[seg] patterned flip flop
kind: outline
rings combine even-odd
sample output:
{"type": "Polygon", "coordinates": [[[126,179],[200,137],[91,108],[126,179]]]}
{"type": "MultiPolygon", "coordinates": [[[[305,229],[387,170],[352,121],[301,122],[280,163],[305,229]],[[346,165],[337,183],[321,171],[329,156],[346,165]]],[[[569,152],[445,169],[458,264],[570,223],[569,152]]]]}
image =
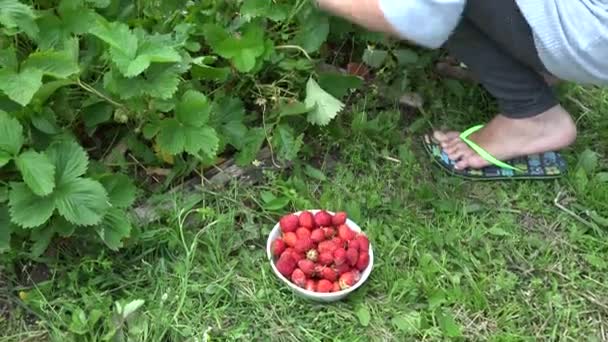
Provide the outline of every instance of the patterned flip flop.
{"type": "Polygon", "coordinates": [[[535,154],[513,159],[505,162],[500,161],[468,138],[473,133],[484,127],[480,125],[471,128],[463,132],[460,136],[461,140],[492,165],[478,170],[474,169],[457,170],[455,167],[456,161],[450,159],[447,154],[442,149],[440,145],[432,136],[432,134],[428,134],[423,137],[423,145],[426,151],[433,160],[442,168],[450,174],[464,178],[474,180],[522,180],[526,179],[531,180],[544,180],[562,178],[567,172],[567,164],[563,157],[558,152],[548,152],[541,154],[535,154]]]}

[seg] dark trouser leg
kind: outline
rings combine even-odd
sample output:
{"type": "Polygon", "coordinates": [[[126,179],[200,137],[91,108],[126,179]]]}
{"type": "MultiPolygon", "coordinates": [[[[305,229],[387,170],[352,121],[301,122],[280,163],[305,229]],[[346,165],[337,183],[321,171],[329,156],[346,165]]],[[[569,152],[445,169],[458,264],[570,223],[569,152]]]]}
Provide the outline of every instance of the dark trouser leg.
{"type": "Polygon", "coordinates": [[[529,27],[513,0],[492,1],[488,0],[468,0],[463,19],[445,46],[452,55],[466,64],[485,89],[496,98],[502,114],[511,118],[528,118],[542,113],[558,104],[556,96],[540,74],[544,69],[537,55],[529,27]]]}

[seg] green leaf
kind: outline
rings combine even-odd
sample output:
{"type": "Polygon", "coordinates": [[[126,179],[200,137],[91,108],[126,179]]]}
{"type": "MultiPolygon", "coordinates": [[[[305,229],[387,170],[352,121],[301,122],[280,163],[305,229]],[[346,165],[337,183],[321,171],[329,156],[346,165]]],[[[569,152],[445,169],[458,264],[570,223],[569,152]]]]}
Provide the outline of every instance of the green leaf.
{"type": "Polygon", "coordinates": [[[156,35],[154,36],[147,36],[138,48],[136,57],[121,53],[113,52],[113,61],[115,62],[122,74],[129,78],[139,75],[147,69],[153,63],[173,63],[181,61],[181,56],[172,45],[175,44],[171,41],[170,36],[162,35],[156,35]]]}
{"type": "Polygon", "coordinates": [[[308,121],[313,124],[323,126],[327,125],[331,120],[335,118],[340,111],[344,108],[344,104],[322,89],[314,79],[310,78],[307,83],[306,90],[306,96],[305,103],[307,107],[312,108],[307,117],[308,121]]]}
{"type": "Polygon", "coordinates": [[[363,62],[370,66],[374,68],[378,68],[382,66],[384,63],[388,55],[388,52],[384,50],[376,50],[366,49],[362,58],[363,62]]]}
{"type": "Polygon", "coordinates": [[[237,165],[241,166],[245,166],[251,164],[255,159],[266,137],[263,128],[252,128],[247,135],[244,140],[242,149],[237,153],[235,160],[237,165]]]}
{"type": "Polygon", "coordinates": [[[33,193],[25,183],[10,183],[9,200],[9,205],[12,222],[24,228],[32,228],[37,227],[45,223],[52,215],[55,209],[55,204],[52,196],[40,197],[33,193]]]}
{"type": "Polygon", "coordinates": [[[601,270],[606,269],[608,266],[608,262],[601,257],[597,255],[593,254],[585,254],[583,257],[589,264],[601,270]]]}
{"type": "Polygon", "coordinates": [[[273,144],[277,147],[278,154],[280,158],[290,161],[296,158],[303,145],[304,134],[301,134],[296,137],[293,128],[285,124],[280,124],[275,130],[273,137],[273,144]]]}
{"type": "Polygon", "coordinates": [[[284,208],[289,204],[290,200],[288,197],[282,196],[281,197],[275,198],[271,200],[263,206],[265,210],[272,211],[276,211],[280,210],[284,208]]]}
{"type": "Polygon", "coordinates": [[[85,150],[77,143],[73,141],[62,141],[49,147],[46,153],[51,161],[55,166],[56,182],[57,186],[71,181],[85,174],[88,166],[88,156],[85,150]]]}
{"type": "Polygon", "coordinates": [[[310,177],[314,179],[316,179],[320,181],[324,181],[328,180],[324,173],[320,170],[309,165],[306,165],[304,169],[304,173],[310,177]]]}
{"type": "MultiPolygon", "coordinates": [[[[19,121],[8,114],[0,110],[0,152],[5,152],[5,159],[7,153],[9,157],[15,156],[19,153],[24,141],[23,132],[23,128],[19,121]]],[[[2,157],[0,154],[0,167],[7,163],[2,164],[2,157]]]]}
{"type": "Polygon", "coordinates": [[[319,85],[329,93],[334,96],[338,98],[342,97],[348,94],[349,90],[354,89],[360,88],[363,84],[363,79],[359,77],[352,75],[338,73],[332,72],[327,73],[323,73],[319,75],[319,85]]]}
{"type": "Polygon", "coordinates": [[[185,136],[179,133],[183,131],[183,126],[175,119],[165,119],[160,124],[160,129],[156,137],[158,145],[165,151],[173,155],[179,154],[184,151],[185,141],[185,136]]]}
{"type": "Polygon", "coordinates": [[[176,117],[183,124],[196,127],[201,127],[209,121],[210,106],[206,96],[198,91],[188,90],[183,96],[176,109],[176,117]]]}
{"type": "Polygon", "coordinates": [[[124,211],[114,208],[108,210],[108,211],[99,225],[95,227],[97,233],[105,244],[111,249],[116,251],[123,246],[122,240],[130,235],[131,228],[131,224],[124,211]]]}
{"type": "Polygon", "coordinates": [[[55,167],[48,158],[46,154],[33,151],[28,151],[19,155],[15,160],[16,165],[19,170],[20,171],[24,181],[35,194],[39,196],[45,196],[50,194],[53,190],[55,186],[55,167]]]}
{"type": "Polygon", "coordinates": [[[240,121],[231,121],[221,126],[221,136],[230,144],[236,148],[240,150],[243,146],[243,142],[245,138],[248,131],[246,126],[240,121]]]}
{"type": "Polygon", "coordinates": [[[462,334],[460,325],[458,325],[451,314],[448,313],[438,314],[437,318],[440,328],[443,332],[445,336],[453,338],[462,336],[462,334]]]}
{"type": "Polygon", "coordinates": [[[9,46],[2,49],[0,49],[0,67],[6,68],[15,71],[18,69],[19,65],[17,58],[15,49],[13,46],[9,46]]]}
{"type": "Polygon", "coordinates": [[[235,35],[231,36],[221,27],[215,24],[208,24],[203,27],[203,31],[208,42],[217,54],[232,61],[237,70],[241,72],[249,72],[255,67],[257,58],[263,55],[265,51],[264,32],[264,26],[257,22],[251,22],[242,26],[242,36],[235,35]]]}
{"type": "Polygon", "coordinates": [[[393,325],[394,325],[400,330],[407,334],[413,334],[417,333],[420,329],[421,325],[421,317],[420,313],[416,311],[413,311],[406,314],[394,317],[392,320],[393,325]]]}
{"type": "Polygon", "coordinates": [[[58,185],[54,195],[58,212],[68,221],[79,226],[89,226],[99,224],[109,207],[107,194],[104,188],[99,182],[84,178],[78,178],[67,180],[58,185]]]}
{"type": "Polygon", "coordinates": [[[598,154],[586,148],[580,155],[577,168],[581,169],[585,171],[586,175],[590,176],[594,173],[597,168],[598,164],[598,154]]]}
{"type": "Polygon", "coordinates": [[[0,150],[0,168],[4,166],[9,163],[12,158],[12,156],[6,152],[0,150]]]}
{"type": "Polygon", "coordinates": [[[100,124],[107,122],[111,119],[113,112],[113,108],[111,104],[104,102],[99,102],[86,107],[82,109],[82,117],[84,121],[87,128],[92,128],[97,126],[100,124]]]}
{"type": "Polygon", "coordinates": [[[295,44],[300,46],[309,53],[317,51],[326,40],[329,34],[330,25],[328,17],[318,11],[312,11],[305,19],[301,26],[299,31],[295,38],[295,44]]]}
{"type": "Polygon", "coordinates": [[[55,233],[54,226],[52,225],[47,225],[47,226],[37,230],[33,230],[30,236],[34,242],[35,241],[31,248],[30,257],[37,258],[45,252],[50,244],[55,233]]]}
{"type": "Polygon", "coordinates": [[[356,315],[359,321],[362,326],[366,327],[369,325],[371,317],[368,308],[365,306],[361,305],[356,311],[356,315]]]}
{"type": "Polygon", "coordinates": [[[185,127],[184,132],[185,143],[184,150],[192,155],[197,155],[200,151],[210,158],[215,158],[216,156],[219,145],[219,138],[215,130],[210,127],[185,127]]]}
{"type": "Polygon", "coordinates": [[[61,132],[61,128],[57,125],[55,113],[53,111],[50,107],[45,107],[41,113],[36,113],[31,116],[31,121],[33,126],[42,132],[51,135],[57,134],[61,132]]]}
{"type": "Polygon", "coordinates": [[[30,68],[26,68],[17,73],[8,69],[4,69],[0,70],[0,89],[12,100],[23,106],[28,105],[36,92],[39,90],[42,85],[43,72],[37,69],[30,68]]]}
{"type": "Polygon", "coordinates": [[[397,59],[399,65],[401,66],[415,64],[418,62],[419,58],[418,54],[412,50],[410,49],[399,49],[394,52],[395,56],[397,59]]]}
{"type": "Polygon", "coordinates": [[[488,230],[489,235],[490,234],[496,236],[504,237],[505,236],[510,236],[511,234],[503,229],[498,227],[493,227],[488,230]]]}
{"type": "Polygon", "coordinates": [[[35,38],[38,32],[38,28],[35,22],[36,16],[31,7],[24,4],[17,0],[0,0],[0,24],[10,29],[19,29],[26,33],[31,38],[35,38]]]}
{"type": "Polygon", "coordinates": [[[129,28],[126,24],[119,22],[109,22],[100,16],[97,16],[97,19],[90,31],[90,33],[111,46],[111,53],[113,57],[125,58],[131,60],[135,58],[139,42],[137,37],[129,28]]]}
{"type": "Polygon", "coordinates": [[[279,114],[281,117],[288,116],[292,116],[304,114],[309,112],[313,108],[309,108],[306,104],[301,102],[295,101],[296,102],[282,103],[280,104],[279,109],[279,114]]]}
{"type": "Polygon", "coordinates": [[[100,181],[108,193],[109,200],[113,207],[118,208],[128,208],[134,203],[137,189],[130,178],[123,174],[113,174],[103,177],[100,181]]]}
{"type": "Polygon", "coordinates": [[[58,234],[63,237],[71,237],[76,229],[76,226],[73,224],[67,221],[63,218],[60,216],[55,216],[52,220],[51,226],[52,224],[54,231],[58,234]]]}
{"type": "Polygon", "coordinates": [[[69,51],[43,51],[31,53],[21,68],[30,68],[40,70],[45,75],[57,78],[66,78],[79,72],[80,70],[78,63],[69,51]]]}

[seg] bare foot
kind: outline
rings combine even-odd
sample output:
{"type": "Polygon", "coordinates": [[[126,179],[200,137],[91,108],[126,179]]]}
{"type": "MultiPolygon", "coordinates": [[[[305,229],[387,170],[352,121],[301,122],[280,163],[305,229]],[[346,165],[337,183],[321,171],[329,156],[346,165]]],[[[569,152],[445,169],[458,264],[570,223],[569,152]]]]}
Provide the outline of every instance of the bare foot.
{"type": "MultiPolygon", "coordinates": [[[[480,130],[471,135],[469,139],[476,143],[499,160],[505,161],[522,156],[560,150],[572,144],[576,138],[576,127],[569,114],[560,106],[556,106],[541,114],[530,118],[520,119],[512,119],[501,115],[497,116],[480,130]]],[[[443,149],[452,160],[458,161],[455,167],[461,171],[467,168],[478,169],[490,165],[487,161],[481,157],[459,138],[460,132],[449,132],[435,131],[434,138],[440,142],[443,149]]]]}

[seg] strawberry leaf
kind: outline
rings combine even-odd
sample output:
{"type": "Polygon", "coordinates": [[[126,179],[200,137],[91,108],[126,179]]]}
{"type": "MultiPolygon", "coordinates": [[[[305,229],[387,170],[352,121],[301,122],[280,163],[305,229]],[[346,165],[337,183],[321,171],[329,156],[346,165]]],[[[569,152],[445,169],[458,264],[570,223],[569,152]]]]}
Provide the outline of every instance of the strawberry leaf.
{"type": "Polygon", "coordinates": [[[160,147],[165,151],[173,155],[179,154],[184,151],[185,141],[185,137],[182,132],[182,125],[175,119],[171,119],[163,120],[160,124],[160,128],[157,137],[157,142],[160,147]]]}
{"type": "Polygon", "coordinates": [[[296,137],[293,128],[285,124],[280,124],[276,129],[273,136],[273,145],[278,146],[277,151],[280,158],[291,161],[295,159],[298,153],[303,146],[303,142],[304,134],[301,134],[296,137]]]}
{"type": "Polygon", "coordinates": [[[57,210],[67,221],[80,226],[89,226],[99,224],[109,207],[108,201],[109,201],[106,191],[100,183],[87,178],[76,178],[64,182],[58,185],[54,194],[57,210]]]}
{"type": "Polygon", "coordinates": [[[115,251],[123,246],[122,240],[130,235],[131,228],[131,223],[123,210],[112,208],[107,212],[102,221],[95,229],[97,233],[105,244],[111,249],[115,251]]]}
{"type": "Polygon", "coordinates": [[[210,107],[206,96],[199,92],[190,90],[184,94],[176,109],[176,117],[182,124],[197,127],[201,127],[208,122],[209,119],[210,107]]]}
{"type": "Polygon", "coordinates": [[[39,90],[42,85],[43,72],[34,68],[24,68],[18,73],[9,69],[4,69],[0,70],[0,89],[12,100],[23,106],[27,106],[32,99],[35,93],[39,90]]]}
{"type": "Polygon", "coordinates": [[[113,207],[118,208],[127,208],[131,206],[135,200],[137,189],[129,177],[123,174],[111,174],[101,179],[100,181],[108,193],[109,200],[113,207]]]}
{"type": "Polygon", "coordinates": [[[85,150],[77,143],[73,141],[62,141],[51,146],[47,151],[48,158],[55,166],[56,183],[58,186],[71,181],[81,176],[86,172],[88,165],[88,156],[85,150]]]}
{"type": "Polygon", "coordinates": [[[47,249],[50,244],[55,233],[55,226],[51,225],[47,225],[46,227],[40,228],[32,232],[31,237],[34,242],[31,248],[30,253],[30,257],[36,258],[42,255],[47,249]]]}
{"type": "Polygon", "coordinates": [[[330,121],[336,117],[339,112],[343,109],[344,105],[343,103],[322,89],[314,79],[310,78],[307,84],[306,91],[306,97],[305,102],[306,106],[313,109],[308,114],[307,121],[313,124],[323,126],[327,125],[330,121]]]}
{"type": "Polygon", "coordinates": [[[9,200],[9,206],[12,222],[24,228],[32,228],[37,227],[45,223],[52,215],[55,209],[55,203],[52,196],[41,197],[36,195],[25,183],[10,183],[9,200]]]}
{"type": "Polygon", "coordinates": [[[27,34],[31,38],[35,38],[38,33],[38,28],[35,22],[36,16],[32,8],[24,4],[17,0],[0,0],[0,24],[8,29],[17,30],[21,30],[27,34]]]}
{"type": "Polygon", "coordinates": [[[11,234],[13,230],[13,226],[10,221],[10,217],[8,209],[6,206],[0,206],[0,253],[7,252],[10,248],[10,242],[11,234]]]}
{"type": "Polygon", "coordinates": [[[237,165],[242,166],[250,165],[249,164],[254,161],[265,139],[265,131],[261,128],[252,128],[248,133],[244,139],[242,149],[237,153],[236,157],[236,161],[237,165]]]}
{"type": "Polygon", "coordinates": [[[311,53],[317,51],[326,40],[329,34],[330,25],[328,17],[317,11],[311,11],[309,15],[305,16],[300,27],[300,30],[295,38],[295,44],[299,45],[308,52],[311,53]]]}
{"type": "MultiPolygon", "coordinates": [[[[0,156],[4,151],[4,156],[14,156],[18,154],[23,144],[24,139],[23,134],[23,128],[19,121],[0,110],[0,156]]],[[[4,165],[1,161],[4,158],[0,157],[0,167],[4,165]]]]}
{"type": "Polygon", "coordinates": [[[243,26],[242,31],[242,36],[230,35],[222,28],[217,25],[211,24],[204,27],[205,36],[208,42],[216,53],[225,58],[230,59],[233,63],[236,69],[242,72],[249,72],[255,67],[257,58],[263,55],[266,49],[264,39],[264,27],[256,22],[251,22],[243,26]]]}
{"type": "Polygon", "coordinates": [[[79,67],[77,62],[68,51],[43,51],[30,54],[26,61],[23,64],[22,68],[27,68],[38,69],[45,75],[57,78],[66,78],[74,74],[79,72],[79,67]]]}
{"type": "Polygon", "coordinates": [[[45,196],[50,194],[53,190],[55,186],[55,167],[48,158],[46,154],[33,151],[27,151],[18,156],[15,161],[16,165],[22,176],[24,181],[35,194],[39,196],[45,196]]]}

